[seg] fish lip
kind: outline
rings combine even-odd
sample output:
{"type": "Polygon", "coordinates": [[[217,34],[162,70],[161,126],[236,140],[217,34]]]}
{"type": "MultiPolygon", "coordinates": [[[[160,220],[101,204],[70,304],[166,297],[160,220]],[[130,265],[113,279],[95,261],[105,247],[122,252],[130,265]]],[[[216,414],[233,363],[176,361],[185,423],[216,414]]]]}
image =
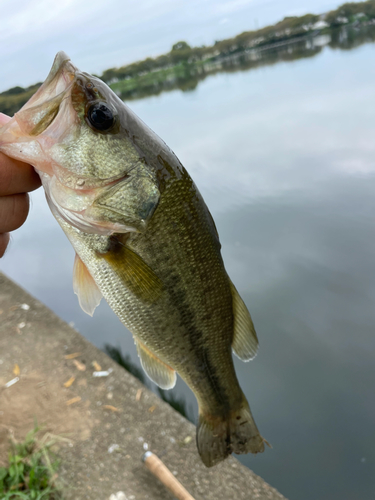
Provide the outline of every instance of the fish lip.
{"type": "Polygon", "coordinates": [[[51,162],[46,157],[41,140],[48,141],[46,132],[55,120],[56,115],[52,115],[55,108],[59,115],[61,104],[67,101],[71,93],[78,70],[71,62],[68,56],[64,52],[60,52],[56,55],[51,69],[46,79],[36,92],[14,116],[14,117],[1,127],[0,149],[16,159],[33,164],[37,170],[51,172],[51,162]],[[46,127],[38,131],[38,126],[47,115],[51,111],[52,123],[46,120],[46,127]]]}
{"type": "Polygon", "coordinates": [[[66,96],[67,92],[73,85],[78,69],[71,61],[68,55],[65,52],[61,51],[56,55],[50,71],[45,80],[38,90],[31,98],[16,114],[17,115],[23,111],[39,106],[55,98],[60,94],[62,99],[66,96]]]}
{"type": "Polygon", "coordinates": [[[142,159],[137,160],[131,167],[115,176],[107,178],[93,178],[87,177],[73,173],[56,164],[52,165],[52,172],[46,175],[54,176],[54,175],[62,185],[66,188],[81,192],[90,191],[94,189],[98,189],[110,187],[126,180],[130,175],[133,170],[143,164],[142,159]]]}
{"type": "MultiPolygon", "coordinates": [[[[62,80],[65,84],[65,91],[73,81],[75,77],[77,72],[79,71],[77,67],[71,62],[70,57],[63,51],[59,51],[56,55],[50,71],[46,79],[42,85],[40,89],[48,87],[55,81],[61,82],[62,80]]],[[[56,91],[55,96],[59,94],[59,87],[60,86],[56,85],[56,91]]]]}
{"type": "Polygon", "coordinates": [[[55,77],[62,73],[64,69],[74,74],[78,71],[78,68],[74,66],[71,62],[70,57],[63,51],[59,51],[56,55],[50,71],[44,83],[47,85],[54,80],[55,77]]]}
{"type": "Polygon", "coordinates": [[[83,192],[108,187],[124,180],[129,176],[129,171],[122,172],[116,176],[109,178],[102,179],[98,178],[94,178],[86,177],[69,172],[62,167],[57,165],[53,165],[52,172],[51,176],[55,176],[62,185],[66,188],[71,189],[78,192],[83,192]],[[68,173],[68,179],[63,175],[68,173]]]}
{"type": "Polygon", "coordinates": [[[116,233],[121,233],[138,232],[136,228],[119,223],[103,222],[96,223],[96,221],[86,217],[86,211],[91,205],[91,204],[81,210],[72,210],[61,205],[56,199],[51,186],[52,177],[42,171],[41,176],[42,183],[44,188],[47,201],[50,208],[57,220],[63,220],[72,227],[88,234],[95,234],[105,236],[109,236],[116,233]]]}

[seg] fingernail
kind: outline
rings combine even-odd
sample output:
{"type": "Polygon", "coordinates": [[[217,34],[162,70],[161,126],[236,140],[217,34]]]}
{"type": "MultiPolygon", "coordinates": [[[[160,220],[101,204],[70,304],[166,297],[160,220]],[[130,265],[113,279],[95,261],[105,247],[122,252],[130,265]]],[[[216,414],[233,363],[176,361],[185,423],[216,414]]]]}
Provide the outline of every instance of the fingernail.
{"type": "Polygon", "coordinates": [[[10,241],[10,234],[8,233],[4,233],[0,234],[0,258],[4,257],[4,256],[7,251],[9,247],[10,241]]]}

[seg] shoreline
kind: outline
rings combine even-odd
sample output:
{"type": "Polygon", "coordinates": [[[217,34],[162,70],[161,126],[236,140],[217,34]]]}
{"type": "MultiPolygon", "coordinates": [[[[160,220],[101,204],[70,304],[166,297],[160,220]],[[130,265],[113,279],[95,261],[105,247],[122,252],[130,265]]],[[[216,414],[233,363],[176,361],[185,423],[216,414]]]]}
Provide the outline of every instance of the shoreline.
{"type": "Polygon", "coordinates": [[[0,465],[6,465],[8,457],[8,441],[10,436],[21,442],[36,420],[42,432],[64,437],[56,442],[54,450],[60,462],[57,484],[62,490],[64,500],[107,500],[121,490],[127,498],[141,500],[172,500],[172,496],[142,464],[142,457],[147,449],[159,456],[196,500],[226,500],[230,498],[247,499],[249,495],[260,500],[286,500],[284,496],[232,456],[214,467],[207,470],[199,458],[195,442],[195,426],[183,417],[109,357],[97,348],[40,302],[0,272],[0,314],[0,398],[3,403],[2,408],[0,435],[0,465]],[[98,365],[104,371],[97,374],[98,365]],[[18,374],[15,379],[15,365],[18,374]]]}
{"type": "MultiPolygon", "coordinates": [[[[251,31],[243,32],[235,37],[215,42],[212,46],[190,47],[186,41],[180,41],[174,44],[170,52],[154,58],[149,58],[116,68],[109,68],[99,77],[106,83],[124,100],[133,100],[160,94],[162,92],[177,89],[184,91],[194,90],[200,81],[210,75],[217,72],[217,68],[221,66],[220,71],[229,70],[224,66],[241,66],[235,61],[244,58],[244,69],[252,69],[246,64],[252,55],[262,55],[289,46],[297,45],[305,40],[313,40],[320,36],[328,35],[333,39],[337,30],[364,30],[375,25],[375,0],[369,0],[365,2],[349,3],[340,6],[335,10],[321,15],[309,14],[298,17],[286,17],[274,25],[251,31]]],[[[0,93],[0,112],[11,115],[18,111],[35,92],[42,83],[37,83],[26,88],[15,87],[0,93]]],[[[374,35],[371,41],[375,41],[374,35]]],[[[306,53],[306,57],[312,55],[306,53]]]]}

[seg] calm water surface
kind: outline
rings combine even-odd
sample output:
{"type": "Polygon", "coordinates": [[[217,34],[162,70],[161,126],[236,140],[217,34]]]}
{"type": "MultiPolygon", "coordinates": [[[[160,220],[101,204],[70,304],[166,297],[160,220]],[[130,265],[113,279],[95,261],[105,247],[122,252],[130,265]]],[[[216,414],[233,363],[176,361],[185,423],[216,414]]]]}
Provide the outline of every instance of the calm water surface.
{"type": "MultiPolygon", "coordinates": [[[[245,364],[236,359],[237,372],[261,432],[274,447],[260,456],[244,456],[239,459],[290,499],[365,500],[375,499],[375,406],[374,389],[375,367],[375,89],[375,44],[367,44],[350,51],[324,49],[315,57],[261,67],[251,71],[215,75],[205,80],[191,93],[175,91],[131,103],[131,108],[166,141],[187,168],[201,191],[215,219],[221,239],[226,267],[252,314],[260,340],[260,353],[253,362],[245,364]]],[[[100,348],[107,342],[119,347],[138,363],[136,351],[131,337],[106,304],[102,304],[92,320],[81,311],[72,289],[73,250],[49,211],[40,189],[32,197],[33,207],[27,224],[14,234],[12,246],[0,264],[1,270],[37,297],[100,348]]],[[[195,398],[180,380],[175,391],[184,395],[192,415],[196,414],[195,398]]]]}

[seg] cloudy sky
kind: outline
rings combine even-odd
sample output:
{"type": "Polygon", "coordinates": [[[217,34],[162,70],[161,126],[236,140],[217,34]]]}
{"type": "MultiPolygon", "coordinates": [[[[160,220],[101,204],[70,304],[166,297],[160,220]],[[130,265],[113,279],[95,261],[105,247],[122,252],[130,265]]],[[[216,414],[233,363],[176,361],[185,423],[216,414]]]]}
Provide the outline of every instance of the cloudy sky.
{"type": "Polygon", "coordinates": [[[179,40],[185,40],[192,45],[210,44],[214,41],[233,36],[241,32],[274,23],[287,15],[300,15],[308,12],[321,13],[337,7],[343,1],[337,0],[105,0],[0,0],[1,11],[0,28],[0,92],[16,85],[26,86],[45,79],[57,51],[63,50],[69,54],[75,64],[81,69],[91,73],[100,73],[109,67],[118,66],[149,56],[155,56],[169,50],[172,44],[179,40]]]}

